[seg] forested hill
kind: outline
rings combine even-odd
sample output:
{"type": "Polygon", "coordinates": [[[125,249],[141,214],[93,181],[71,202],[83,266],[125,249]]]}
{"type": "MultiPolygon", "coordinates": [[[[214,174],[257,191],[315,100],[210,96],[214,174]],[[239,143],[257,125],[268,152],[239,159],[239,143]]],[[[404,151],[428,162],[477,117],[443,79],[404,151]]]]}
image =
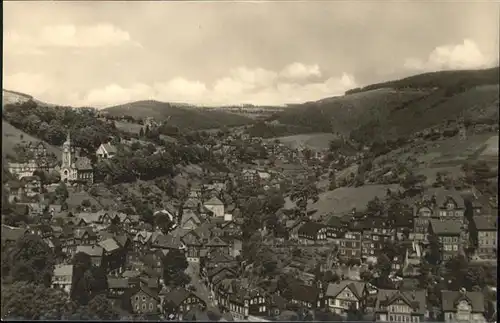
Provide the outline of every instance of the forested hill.
{"type": "Polygon", "coordinates": [[[418,131],[446,122],[464,118],[474,122],[497,122],[498,118],[499,86],[499,67],[491,69],[467,71],[448,71],[422,74],[400,80],[376,84],[359,89],[348,91],[346,95],[293,106],[271,117],[281,123],[307,128],[317,132],[337,132],[348,135],[353,134],[358,138],[362,137],[366,140],[384,139],[397,136],[406,136],[418,131]]]}

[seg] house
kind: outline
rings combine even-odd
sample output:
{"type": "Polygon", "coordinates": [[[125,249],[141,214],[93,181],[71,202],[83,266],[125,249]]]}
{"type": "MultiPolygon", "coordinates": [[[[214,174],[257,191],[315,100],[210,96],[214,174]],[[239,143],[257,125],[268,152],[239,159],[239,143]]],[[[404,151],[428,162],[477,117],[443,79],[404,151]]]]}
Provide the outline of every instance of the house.
{"type": "Polygon", "coordinates": [[[430,219],[433,218],[433,208],[430,202],[422,202],[414,206],[414,216],[413,225],[414,223],[413,231],[410,235],[410,239],[414,240],[424,242],[422,241],[427,241],[427,237],[429,224],[430,219]]]}
{"type": "Polygon", "coordinates": [[[414,290],[410,291],[400,290],[386,290],[380,289],[377,294],[375,309],[375,318],[377,322],[422,322],[429,317],[427,309],[427,299],[425,290],[414,290]]]}
{"type": "Polygon", "coordinates": [[[299,228],[297,232],[300,243],[305,244],[311,244],[324,243],[327,239],[326,228],[323,224],[310,221],[305,223],[299,228]]]}
{"type": "Polygon", "coordinates": [[[421,246],[418,242],[412,241],[410,246],[406,248],[405,256],[403,266],[403,277],[410,277],[418,275],[418,269],[421,264],[422,255],[423,257],[421,246]]]}
{"type": "Polygon", "coordinates": [[[329,283],[325,295],[325,305],[328,310],[339,315],[345,315],[349,309],[353,308],[358,309],[362,309],[364,306],[364,301],[368,294],[366,283],[350,280],[344,280],[334,283],[329,283]]]}
{"type": "Polygon", "coordinates": [[[125,294],[129,289],[130,288],[128,279],[126,278],[122,278],[108,277],[107,280],[108,286],[107,295],[108,299],[109,299],[116,305],[120,304],[120,303],[122,299],[125,294]]]}
{"type": "Polygon", "coordinates": [[[99,267],[101,266],[104,253],[104,249],[102,248],[103,247],[91,245],[93,246],[81,246],[81,245],[76,247],[75,255],[76,253],[82,252],[89,255],[91,259],[92,265],[99,267]]]}
{"type": "Polygon", "coordinates": [[[453,190],[450,191],[438,189],[432,196],[431,201],[434,205],[435,209],[435,214],[442,220],[455,220],[459,221],[462,225],[466,225],[465,212],[465,205],[463,197],[457,192],[453,190]]]}
{"type": "Polygon", "coordinates": [[[203,245],[200,238],[195,232],[196,231],[190,231],[181,238],[182,242],[183,242],[187,249],[186,257],[189,263],[190,262],[199,262],[200,260],[200,255],[201,249],[203,245]]]}
{"type": "Polygon", "coordinates": [[[293,304],[297,304],[306,308],[310,309],[317,308],[321,308],[323,304],[323,292],[319,287],[315,286],[306,285],[297,281],[293,282],[289,285],[289,293],[284,293],[282,296],[293,304]]]}
{"type": "Polygon", "coordinates": [[[223,235],[229,237],[240,237],[242,233],[241,226],[238,222],[234,220],[224,222],[221,226],[222,231],[223,229],[223,235]]]}
{"type": "Polygon", "coordinates": [[[9,195],[9,202],[20,201],[23,199],[26,194],[25,186],[23,182],[19,180],[9,180],[5,185],[5,187],[9,195]]]}
{"type": "Polygon", "coordinates": [[[478,216],[474,216],[473,221],[477,234],[477,245],[476,254],[480,257],[486,259],[497,259],[497,252],[498,230],[497,232],[498,224],[498,217],[483,215],[478,216]]]}
{"type": "Polygon", "coordinates": [[[184,209],[181,220],[180,225],[181,228],[187,230],[193,230],[197,228],[201,223],[201,221],[197,214],[191,209],[184,209]]]}
{"type": "Polygon", "coordinates": [[[112,158],[116,156],[117,152],[117,148],[113,145],[109,143],[105,143],[107,144],[101,144],[96,151],[96,154],[99,160],[112,158]]]}
{"type": "Polygon", "coordinates": [[[301,226],[307,222],[303,219],[300,219],[296,220],[290,220],[286,222],[285,226],[288,232],[288,236],[291,238],[289,239],[298,240],[298,231],[301,226]]]}
{"type": "Polygon", "coordinates": [[[330,239],[335,240],[339,239],[344,234],[345,230],[342,225],[341,220],[338,216],[334,215],[329,216],[324,223],[326,227],[326,231],[327,239],[330,240],[330,239]]]}
{"type": "Polygon", "coordinates": [[[165,316],[169,318],[169,320],[182,320],[184,315],[190,310],[194,308],[198,308],[202,310],[205,310],[207,306],[205,301],[195,294],[190,292],[183,288],[179,288],[169,292],[165,295],[162,307],[165,316]]]}
{"type": "Polygon", "coordinates": [[[64,265],[56,265],[54,269],[54,273],[52,279],[52,288],[61,289],[65,291],[65,292],[69,294],[71,290],[73,274],[73,265],[66,265],[62,264],[64,265]]]}
{"type": "Polygon", "coordinates": [[[362,241],[362,257],[366,258],[371,257],[376,257],[381,250],[384,246],[386,241],[390,241],[394,239],[395,235],[394,229],[383,219],[379,218],[373,218],[371,219],[367,219],[361,223],[362,228],[363,232],[362,241]]]}
{"type": "Polygon", "coordinates": [[[254,184],[258,182],[259,180],[259,175],[257,170],[251,169],[244,169],[241,173],[241,179],[246,183],[250,184],[254,184]]]}
{"type": "Polygon", "coordinates": [[[435,236],[439,242],[441,246],[442,254],[442,260],[448,260],[459,254],[462,249],[461,237],[462,231],[461,225],[458,221],[452,220],[445,221],[432,219],[429,224],[429,234],[435,236]]]}
{"type": "Polygon", "coordinates": [[[124,270],[126,259],[126,254],[123,250],[122,246],[113,238],[109,238],[102,241],[98,244],[104,251],[103,258],[103,264],[107,271],[113,274],[114,273],[120,272],[124,270]]]}
{"type": "Polygon", "coordinates": [[[28,197],[32,197],[36,196],[41,193],[41,181],[39,177],[37,176],[26,176],[21,179],[21,183],[23,184],[24,188],[24,192],[28,197]]]}
{"type": "Polygon", "coordinates": [[[159,308],[160,299],[158,293],[147,286],[140,284],[139,286],[135,287],[133,291],[131,292],[130,301],[132,307],[132,311],[136,314],[156,314],[160,311],[159,308]]]}
{"type": "Polygon", "coordinates": [[[225,212],[224,205],[222,201],[216,197],[213,197],[202,205],[206,208],[212,212],[215,217],[220,217],[224,218],[225,212]]]}
{"type": "Polygon", "coordinates": [[[216,293],[218,304],[224,308],[229,311],[234,319],[239,320],[244,320],[248,318],[249,312],[249,297],[246,289],[242,285],[240,280],[229,278],[227,278],[219,283],[216,293]]]}
{"type": "Polygon", "coordinates": [[[475,322],[480,323],[486,322],[485,315],[485,311],[486,309],[484,296],[482,292],[470,292],[463,289],[459,291],[442,291],[441,294],[442,309],[445,322],[475,322]]]}
{"type": "Polygon", "coordinates": [[[344,233],[344,234],[339,240],[339,253],[341,258],[348,259],[357,259],[355,260],[361,259],[362,253],[362,233],[359,227],[355,228],[354,226],[344,233]]]}

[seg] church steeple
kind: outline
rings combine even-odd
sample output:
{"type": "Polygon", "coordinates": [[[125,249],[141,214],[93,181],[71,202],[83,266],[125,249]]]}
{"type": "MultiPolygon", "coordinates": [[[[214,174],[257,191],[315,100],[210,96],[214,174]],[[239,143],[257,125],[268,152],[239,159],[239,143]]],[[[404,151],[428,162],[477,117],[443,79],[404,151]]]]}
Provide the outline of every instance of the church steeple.
{"type": "Polygon", "coordinates": [[[62,158],[62,167],[70,167],[71,163],[71,142],[70,133],[68,130],[66,141],[63,145],[62,158]]]}

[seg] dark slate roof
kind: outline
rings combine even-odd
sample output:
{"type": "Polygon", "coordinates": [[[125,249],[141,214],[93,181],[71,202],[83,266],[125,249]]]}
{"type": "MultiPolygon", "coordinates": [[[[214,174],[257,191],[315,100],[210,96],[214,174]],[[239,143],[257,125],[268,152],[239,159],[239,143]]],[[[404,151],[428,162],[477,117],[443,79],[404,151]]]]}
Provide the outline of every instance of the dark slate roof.
{"type": "Polygon", "coordinates": [[[176,308],[178,306],[189,297],[193,296],[195,295],[183,288],[179,288],[174,290],[173,290],[166,294],[165,297],[165,302],[170,302],[175,305],[176,308]]]}
{"type": "Polygon", "coordinates": [[[298,283],[293,283],[289,285],[290,290],[292,299],[294,299],[298,301],[303,301],[312,303],[314,305],[316,302],[318,298],[320,291],[317,287],[313,286],[306,285],[298,283]]]}
{"type": "Polygon", "coordinates": [[[87,254],[92,257],[98,257],[103,256],[103,252],[104,250],[102,247],[98,246],[77,246],[76,251],[75,253],[82,252],[87,254]]]}
{"type": "Polygon", "coordinates": [[[457,303],[463,300],[467,301],[472,307],[472,312],[481,313],[485,311],[485,305],[484,294],[481,292],[468,292],[463,293],[459,291],[447,291],[445,290],[441,292],[442,308],[443,312],[455,311],[457,303]]]}
{"type": "Polygon", "coordinates": [[[319,230],[325,227],[324,225],[319,223],[313,222],[307,222],[301,226],[298,230],[299,235],[300,234],[311,235],[316,235],[319,230]]]}
{"type": "Polygon", "coordinates": [[[79,157],[75,162],[75,167],[79,170],[92,170],[93,168],[90,159],[86,157],[79,157]]]}
{"type": "Polygon", "coordinates": [[[442,220],[431,219],[430,222],[434,233],[440,235],[457,235],[461,233],[462,231],[460,222],[455,220],[446,220],[442,221],[442,220]]]}
{"type": "Polygon", "coordinates": [[[115,153],[116,155],[117,151],[117,148],[115,146],[108,143],[104,144],[103,143],[103,148],[109,153],[115,153]]]}
{"type": "Polygon", "coordinates": [[[336,283],[332,283],[328,284],[327,290],[324,296],[335,297],[346,288],[349,288],[352,292],[358,299],[362,299],[363,292],[366,287],[366,283],[361,282],[357,281],[348,280],[344,280],[336,283]]]}
{"type": "Polygon", "coordinates": [[[497,229],[498,221],[498,217],[483,215],[480,216],[475,216],[474,215],[473,220],[478,231],[496,231],[497,229]]]}
{"type": "Polygon", "coordinates": [[[128,279],[122,278],[118,278],[108,277],[107,281],[108,283],[108,288],[113,289],[125,289],[129,287],[129,284],[128,279]]]}
{"type": "Polygon", "coordinates": [[[377,294],[377,298],[375,308],[376,312],[382,308],[380,307],[385,307],[400,299],[402,300],[414,309],[416,313],[425,314],[427,308],[427,304],[426,291],[424,290],[407,291],[395,290],[388,290],[380,289],[377,294]]]}

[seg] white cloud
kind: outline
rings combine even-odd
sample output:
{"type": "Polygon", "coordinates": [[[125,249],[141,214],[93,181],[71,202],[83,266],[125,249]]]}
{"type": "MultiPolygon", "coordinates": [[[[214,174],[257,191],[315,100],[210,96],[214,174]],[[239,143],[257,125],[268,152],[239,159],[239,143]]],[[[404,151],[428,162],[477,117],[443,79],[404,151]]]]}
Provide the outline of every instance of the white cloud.
{"type": "Polygon", "coordinates": [[[24,54],[28,55],[37,54],[42,54],[46,48],[52,48],[56,47],[63,48],[96,48],[114,46],[125,44],[131,44],[137,46],[141,45],[131,39],[129,33],[111,24],[98,24],[89,26],[61,25],[47,26],[35,31],[22,33],[9,31],[4,31],[4,50],[10,54],[24,54]]]}
{"type": "Polygon", "coordinates": [[[8,75],[3,76],[3,86],[5,89],[22,92],[34,96],[41,96],[47,94],[54,84],[52,80],[40,74],[20,73],[8,75]]]}
{"type": "Polygon", "coordinates": [[[319,67],[317,64],[311,65],[305,65],[301,63],[296,62],[287,66],[281,71],[280,76],[290,79],[307,79],[311,77],[321,77],[321,72],[319,67]]]}
{"type": "Polygon", "coordinates": [[[406,60],[404,65],[407,69],[423,71],[443,70],[462,69],[473,69],[489,67],[495,64],[498,60],[494,57],[488,57],[481,52],[476,43],[466,38],[461,44],[438,46],[431,52],[426,60],[422,60],[417,58],[409,58],[406,60]]]}
{"type": "MultiPolygon", "coordinates": [[[[229,71],[227,76],[216,80],[211,84],[206,84],[200,81],[187,79],[179,77],[163,82],[148,84],[138,82],[133,84],[127,85],[113,83],[101,88],[97,88],[78,93],[65,88],[64,84],[56,84],[40,75],[18,74],[6,78],[6,88],[33,95],[37,98],[60,104],[68,104],[76,106],[93,106],[99,108],[141,100],[152,99],[167,102],[173,102],[206,105],[254,104],[259,105],[281,105],[289,103],[300,103],[343,94],[347,90],[357,86],[353,76],[345,73],[338,77],[331,77],[326,79],[306,82],[300,77],[296,79],[287,79],[280,77],[280,73],[260,68],[239,67],[229,71]]],[[[316,75],[320,75],[319,69],[316,75]]]]}

